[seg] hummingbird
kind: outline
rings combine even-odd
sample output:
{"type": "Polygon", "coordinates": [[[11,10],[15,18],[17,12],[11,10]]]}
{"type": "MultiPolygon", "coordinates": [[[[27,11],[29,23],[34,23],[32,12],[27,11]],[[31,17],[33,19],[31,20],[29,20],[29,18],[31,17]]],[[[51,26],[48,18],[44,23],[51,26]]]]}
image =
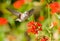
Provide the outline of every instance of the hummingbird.
{"type": "Polygon", "coordinates": [[[25,13],[17,12],[17,11],[10,8],[7,8],[7,10],[13,14],[18,17],[16,20],[17,21],[21,22],[26,20],[27,19],[33,14],[34,10],[33,8],[29,10],[24,12],[25,13]]]}

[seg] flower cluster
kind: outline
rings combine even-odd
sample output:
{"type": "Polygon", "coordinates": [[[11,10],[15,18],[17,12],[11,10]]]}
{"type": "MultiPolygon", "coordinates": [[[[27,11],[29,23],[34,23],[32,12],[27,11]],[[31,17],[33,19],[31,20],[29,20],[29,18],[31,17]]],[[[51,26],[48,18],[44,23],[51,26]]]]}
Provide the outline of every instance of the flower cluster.
{"type": "Polygon", "coordinates": [[[47,41],[49,39],[45,37],[44,37],[39,40],[41,41],[47,41]]]}
{"type": "Polygon", "coordinates": [[[44,21],[44,16],[41,16],[37,19],[40,21],[44,21]]]}
{"type": "Polygon", "coordinates": [[[49,4],[51,11],[52,14],[59,12],[60,12],[60,3],[56,2],[51,3],[49,4]]]}
{"type": "Polygon", "coordinates": [[[0,25],[4,25],[7,24],[8,21],[6,20],[8,19],[2,18],[0,16],[0,25]]]}
{"type": "Polygon", "coordinates": [[[22,8],[23,3],[24,5],[24,0],[17,0],[17,1],[13,3],[14,8],[19,9],[21,6],[22,8]]]}
{"type": "Polygon", "coordinates": [[[38,31],[41,31],[43,29],[41,27],[43,26],[38,22],[37,22],[32,21],[28,23],[28,28],[27,32],[29,33],[38,34],[38,31]]]}

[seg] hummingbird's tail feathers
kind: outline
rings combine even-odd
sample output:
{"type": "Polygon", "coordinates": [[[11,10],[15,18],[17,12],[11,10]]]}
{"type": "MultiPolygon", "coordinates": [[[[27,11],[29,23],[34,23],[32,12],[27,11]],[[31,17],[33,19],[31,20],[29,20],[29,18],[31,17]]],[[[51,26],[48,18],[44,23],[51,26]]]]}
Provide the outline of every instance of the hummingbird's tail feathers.
{"type": "Polygon", "coordinates": [[[14,10],[10,8],[7,8],[7,10],[11,12],[13,14],[17,16],[19,16],[21,13],[14,10]]]}

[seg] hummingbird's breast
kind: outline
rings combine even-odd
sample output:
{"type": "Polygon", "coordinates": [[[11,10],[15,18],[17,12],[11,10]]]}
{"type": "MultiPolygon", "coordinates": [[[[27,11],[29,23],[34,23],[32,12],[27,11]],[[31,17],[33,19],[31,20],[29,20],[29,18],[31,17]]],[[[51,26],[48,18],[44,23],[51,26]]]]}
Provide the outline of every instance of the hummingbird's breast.
{"type": "Polygon", "coordinates": [[[25,14],[23,14],[20,16],[20,20],[22,20],[22,21],[28,18],[28,16],[25,12],[25,14]]]}

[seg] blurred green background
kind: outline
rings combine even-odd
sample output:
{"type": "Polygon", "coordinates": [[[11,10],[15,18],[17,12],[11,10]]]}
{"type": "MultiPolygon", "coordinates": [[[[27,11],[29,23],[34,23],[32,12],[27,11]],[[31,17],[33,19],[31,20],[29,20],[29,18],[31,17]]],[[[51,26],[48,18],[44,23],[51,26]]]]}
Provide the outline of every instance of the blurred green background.
{"type": "MultiPolygon", "coordinates": [[[[44,41],[44,40],[41,40],[42,37],[44,36],[48,37],[48,40],[45,41],[60,41],[60,32],[59,31],[60,29],[59,28],[60,28],[60,13],[57,13],[53,15],[50,14],[50,12],[51,11],[49,6],[49,4],[54,2],[59,2],[60,3],[60,0],[0,0],[0,18],[4,18],[7,19],[8,23],[3,25],[0,25],[0,41],[44,41]],[[35,9],[34,14],[30,16],[29,18],[22,22],[18,22],[18,21],[16,21],[17,18],[19,18],[10,12],[6,8],[8,8],[8,7],[11,8],[12,10],[15,10],[22,13],[24,13],[26,11],[30,10],[30,9],[34,8],[35,9]],[[39,32],[39,34],[36,35],[36,34],[28,34],[28,33],[26,33],[27,32],[27,23],[29,23],[30,21],[36,21],[42,24],[42,28],[43,30],[41,32],[39,32]],[[51,28],[51,23],[54,22],[56,26],[54,26],[51,28]],[[38,20],[39,17],[43,16],[44,18],[42,18],[40,20],[38,20]],[[56,38],[53,37],[56,35],[56,38]],[[37,37],[38,39],[36,39],[37,37]],[[56,23],[56,22],[58,22],[56,23]],[[18,2],[17,2],[18,1],[18,2]],[[57,25],[56,24],[57,24],[57,25]]],[[[2,21],[0,24],[5,21],[2,21]]],[[[59,9],[60,9],[60,8],[59,9]]]]}

